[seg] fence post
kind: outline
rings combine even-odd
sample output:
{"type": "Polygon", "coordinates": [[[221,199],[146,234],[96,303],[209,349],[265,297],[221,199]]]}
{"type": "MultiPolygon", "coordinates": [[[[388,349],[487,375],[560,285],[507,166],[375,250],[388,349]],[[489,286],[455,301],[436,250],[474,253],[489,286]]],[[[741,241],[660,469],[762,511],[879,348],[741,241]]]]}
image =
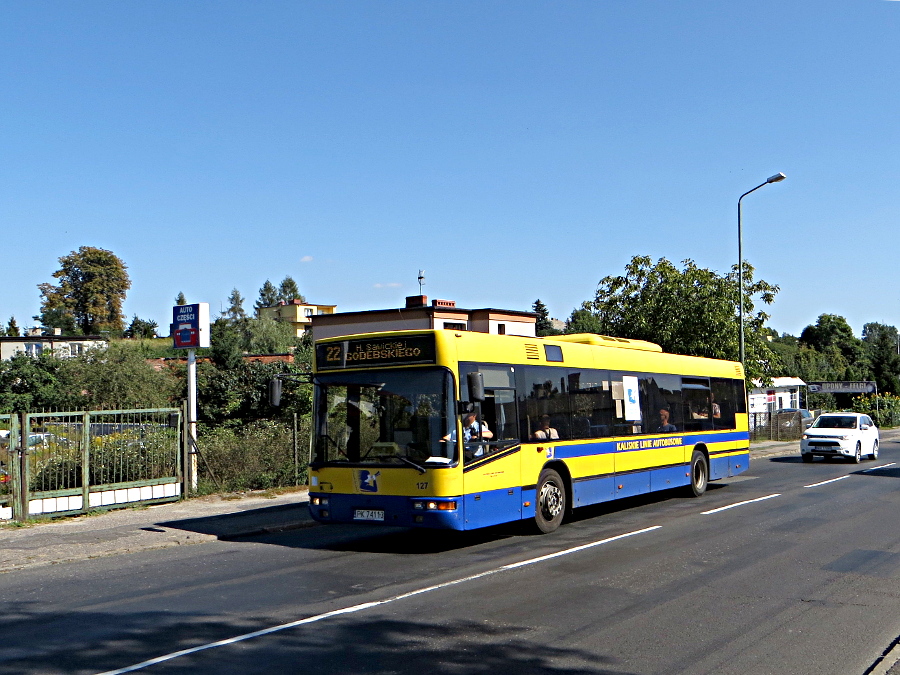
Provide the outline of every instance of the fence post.
{"type": "Polygon", "coordinates": [[[28,503],[28,442],[30,422],[25,412],[19,413],[19,435],[20,441],[18,449],[18,475],[19,481],[17,494],[18,510],[18,515],[16,520],[23,522],[27,520],[29,514],[28,503]]]}
{"type": "Polygon", "coordinates": [[[82,455],[82,494],[83,502],[82,511],[87,512],[90,507],[90,448],[91,442],[90,421],[91,417],[89,412],[85,411],[83,414],[82,425],[82,441],[81,445],[82,455]]]}
{"type": "Polygon", "coordinates": [[[10,415],[9,458],[10,488],[10,503],[13,519],[17,521],[24,520],[21,498],[22,494],[22,469],[21,452],[22,444],[20,416],[14,413],[10,415]]]}
{"type": "Polygon", "coordinates": [[[298,443],[298,417],[296,411],[293,415],[292,441],[293,445],[293,455],[295,474],[295,486],[299,486],[299,466],[298,443]]]}
{"type": "Polygon", "coordinates": [[[191,465],[189,431],[188,402],[186,398],[182,404],[182,422],[181,429],[183,466],[182,477],[182,495],[186,497],[189,492],[191,484],[191,479],[189,476],[191,465]]]}

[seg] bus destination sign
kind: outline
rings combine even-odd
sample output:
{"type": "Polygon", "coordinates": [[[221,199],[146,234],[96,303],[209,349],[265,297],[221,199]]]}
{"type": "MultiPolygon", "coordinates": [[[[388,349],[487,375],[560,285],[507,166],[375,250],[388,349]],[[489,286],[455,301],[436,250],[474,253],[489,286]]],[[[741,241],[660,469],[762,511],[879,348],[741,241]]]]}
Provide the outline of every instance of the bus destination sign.
{"type": "Polygon", "coordinates": [[[435,363],[436,359],[434,335],[418,335],[420,336],[365,339],[356,339],[316,345],[316,362],[319,370],[416,364],[435,363]]]}

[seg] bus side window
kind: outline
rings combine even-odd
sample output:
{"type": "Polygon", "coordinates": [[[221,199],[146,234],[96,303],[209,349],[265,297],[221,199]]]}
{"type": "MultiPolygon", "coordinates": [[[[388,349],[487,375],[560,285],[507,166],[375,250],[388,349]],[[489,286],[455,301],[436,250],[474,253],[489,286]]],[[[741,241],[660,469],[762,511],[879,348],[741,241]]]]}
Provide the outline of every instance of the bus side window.
{"type": "Polygon", "coordinates": [[[615,407],[609,382],[609,377],[606,371],[588,369],[576,371],[573,369],[568,376],[569,390],[569,400],[572,413],[572,439],[583,439],[611,437],[615,414],[615,407]]]}
{"type": "Polygon", "coordinates": [[[699,431],[713,429],[713,414],[711,396],[708,379],[704,378],[686,378],[682,378],[684,425],[684,431],[699,431]]]}
{"type": "Polygon", "coordinates": [[[486,391],[486,399],[482,405],[482,411],[483,419],[494,434],[493,441],[498,442],[503,446],[510,444],[502,441],[518,441],[518,429],[516,409],[515,390],[511,389],[495,389],[486,391]]]}
{"type": "Polygon", "coordinates": [[[645,428],[645,433],[658,433],[661,426],[661,410],[668,412],[667,424],[673,426],[678,432],[684,428],[684,414],[682,403],[681,378],[675,375],[659,374],[645,374],[640,376],[642,395],[642,411],[646,421],[645,428]]]}
{"type": "Polygon", "coordinates": [[[735,398],[735,391],[739,388],[732,385],[734,381],[724,378],[711,378],[711,386],[713,413],[713,424],[715,429],[732,429],[736,428],[735,414],[738,408],[735,398]]]}
{"type": "Polygon", "coordinates": [[[517,388],[519,399],[519,432],[522,439],[529,439],[540,426],[542,415],[549,415],[552,427],[556,429],[559,440],[571,439],[571,413],[569,409],[569,397],[567,391],[567,370],[559,367],[531,366],[517,368],[517,388]]]}

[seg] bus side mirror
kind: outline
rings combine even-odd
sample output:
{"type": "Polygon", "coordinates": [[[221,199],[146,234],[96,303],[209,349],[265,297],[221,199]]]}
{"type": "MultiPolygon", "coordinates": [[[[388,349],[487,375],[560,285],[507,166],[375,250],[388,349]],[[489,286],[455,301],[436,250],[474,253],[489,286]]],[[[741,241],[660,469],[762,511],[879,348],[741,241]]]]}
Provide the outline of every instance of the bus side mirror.
{"type": "Polygon", "coordinates": [[[481,402],[485,401],[485,393],[482,372],[471,372],[467,374],[468,382],[468,397],[471,402],[481,402]]]}
{"type": "Polygon", "coordinates": [[[268,387],[269,403],[274,407],[278,407],[280,406],[282,391],[282,384],[281,380],[277,378],[274,378],[269,381],[268,387]]]}

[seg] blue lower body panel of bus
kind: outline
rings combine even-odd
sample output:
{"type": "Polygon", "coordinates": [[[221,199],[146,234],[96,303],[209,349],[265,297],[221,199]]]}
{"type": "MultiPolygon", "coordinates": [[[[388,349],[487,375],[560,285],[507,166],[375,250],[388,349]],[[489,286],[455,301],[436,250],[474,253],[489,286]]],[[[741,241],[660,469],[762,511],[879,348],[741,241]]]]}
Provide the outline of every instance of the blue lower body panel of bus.
{"type": "MultiPolygon", "coordinates": [[[[537,495],[534,486],[527,488],[516,488],[487,491],[454,497],[416,497],[379,495],[316,493],[310,497],[328,501],[309,506],[313,519],[325,523],[367,523],[398,526],[461,530],[475,529],[533,517],[537,495]]],[[[572,484],[571,504],[575,508],[689,485],[690,479],[690,465],[686,464],[620,474],[575,479],[572,484]]],[[[710,480],[717,480],[740,474],[749,469],[749,452],[744,454],[710,458],[710,480]]]]}
{"type": "Polygon", "coordinates": [[[749,467],[749,460],[750,458],[749,453],[724,457],[710,457],[710,480],[716,480],[737,475],[746,471],[749,467]]]}

